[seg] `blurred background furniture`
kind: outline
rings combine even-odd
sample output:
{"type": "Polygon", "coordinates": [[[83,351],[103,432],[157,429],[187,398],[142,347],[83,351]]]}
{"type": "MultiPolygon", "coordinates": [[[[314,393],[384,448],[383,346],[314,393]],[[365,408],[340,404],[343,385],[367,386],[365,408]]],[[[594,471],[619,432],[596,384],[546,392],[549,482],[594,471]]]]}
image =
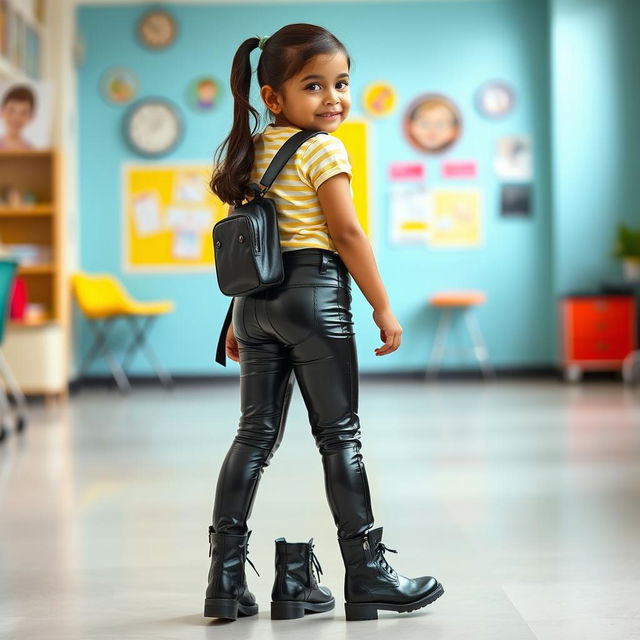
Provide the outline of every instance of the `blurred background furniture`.
{"type": "Polygon", "coordinates": [[[636,307],[633,295],[574,294],[565,296],[560,301],[561,364],[566,381],[580,381],[583,371],[610,370],[622,370],[624,360],[637,349],[636,307]]]}
{"type": "Polygon", "coordinates": [[[26,425],[26,400],[15,379],[2,351],[8,319],[9,304],[15,276],[18,266],[17,261],[0,257],[0,373],[3,385],[0,389],[0,441],[4,440],[8,432],[7,427],[11,412],[11,400],[16,404],[15,429],[16,433],[22,431],[26,425]]]}
{"type": "Polygon", "coordinates": [[[154,321],[161,315],[171,312],[174,308],[173,302],[168,300],[142,302],[133,299],[117,278],[108,274],[90,274],[79,272],[72,276],[72,289],[77,302],[94,334],[94,343],[83,360],[77,375],[80,381],[92,362],[98,355],[102,355],[107,363],[120,392],[128,392],[131,387],[126,371],[138,349],[144,352],[162,384],[166,387],[171,387],[173,383],[171,376],[164,369],[146,341],[146,337],[154,321]],[[108,335],[112,325],[119,317],[123,318],[131,329],[132,342],[126,350],[123,362],[119,364],[108,344],[108,335]]]}
{"type": "Polygon", "coordinates": [[[435,338],[427,370],[427,376],[432,379],[436,377],[442,361],[446,353],[473,353],[480,365],[484,377],[493,377],[495,373],[491,364],[487,348],[473,308],[486,302],[486,295],[480,291],[444,291],[434,294],[429,300],[429,304],[440,312],[439,320],[435,338]],[[472,348],[451,348],[446,345],[447,336],[451,328],[456,315],[463,317],[472,343],[472,348]]]}
{"type": "Polygon", "coordinates": [[[640,309],[640,280],[632,281],[634,280],[613,280],[605,281],[601,288],[601,293],[617,295],[624,294],[633,296],[635,300],[636,318],[636,349],[627,355],[623,361],[622,370],[623,379],[626,383],[630,384],[640,380],[640,351],[637,346],[640,346],[640,319],[638,316],[638,309],[640,309]]]}
{"type": "Polygon", "coordinates": [[[0,183],[21,194],[21,201],[0,203],[0,237],[3,253],[18,259],[18,275],[25,285],[27,312],[22,317],[9,319],[3,349],[7,361],[22,391],[28,396],[43,396],[47,402],[57,399],[66,400],[68,393],[69,350],[70,345],[69,296],[66,288],[65,241],[62,199],[60,191],[60,173],[61,153],[55,148],[26,150],[0,150],[0,183]]]}

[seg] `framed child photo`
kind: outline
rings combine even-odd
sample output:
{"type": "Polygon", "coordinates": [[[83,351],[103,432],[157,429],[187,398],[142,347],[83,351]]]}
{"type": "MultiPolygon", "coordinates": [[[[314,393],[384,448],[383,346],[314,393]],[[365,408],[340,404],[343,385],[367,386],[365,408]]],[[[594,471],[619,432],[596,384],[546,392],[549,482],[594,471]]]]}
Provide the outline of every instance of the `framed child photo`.
{"type": "Polygon", "coordinates": [[[0,80],[0,151],[15,150],[28,150],[49,148],[52,143],[51,121],[52,110],[51,87],[47,81],[6,81],[0,80]]]}

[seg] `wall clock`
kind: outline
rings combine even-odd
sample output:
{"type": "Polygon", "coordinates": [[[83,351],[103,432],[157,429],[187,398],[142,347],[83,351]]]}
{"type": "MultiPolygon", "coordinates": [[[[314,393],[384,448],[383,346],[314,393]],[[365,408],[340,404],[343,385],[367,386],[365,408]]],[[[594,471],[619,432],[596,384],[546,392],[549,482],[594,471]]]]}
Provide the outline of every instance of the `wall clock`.
{"type": "Polygon", "coordinates": [[[480,88],[476,91],[475,100],[476,108],[480,114],[488,118],[495,119],[503,117],[510,113],[514,109],[515,95],[513,90],[507,83],[499,81],[490,81],[478,87],[480,88]]]}
{"type": "Polygon", "coordinates": [[[138,36],[141,42],[146,46],[153,49],[162,49],[168,46],[174,41],[177,30],[177,24],[173,16],[165,10],[157,9],[152,9],[143,14],[138,23],[138,36]]]}
{"type": "Polygon", "coordinates": [[[161,98],[145,98],[132,105],[124,115],[123,130],[124,136],[129,146],[138,154],[153,157],[163,155],[172,150],[178,143],[182,135],[183,129],[182,120],[178,108],[168,100],[161,98]]]}

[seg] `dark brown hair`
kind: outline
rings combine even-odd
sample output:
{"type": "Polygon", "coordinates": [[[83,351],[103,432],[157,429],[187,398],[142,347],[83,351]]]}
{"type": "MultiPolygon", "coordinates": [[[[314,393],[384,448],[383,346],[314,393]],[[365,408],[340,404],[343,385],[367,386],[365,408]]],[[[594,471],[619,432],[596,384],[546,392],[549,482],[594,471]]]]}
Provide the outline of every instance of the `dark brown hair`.
{"type": "Polygon", "coordinates": [[[10,101],[28,102],[30,105],[32,113],[35,108],[35,97],[33,91],[26,85],[19,85],[11,88],[3,97],[2,106],[3,107],[10,101]]]}
{"type": "MultiPolygon", "coordinates": [[[[230,81],[234,102],[234,113],[232,129],[229,134],[217,149],[214,158],[214,168],[209,185],[212,191],[223,203],[239,205],[244,198],[246,188],[250,180],[255,154],[253,138],[260,124],[260,113],[250,104],[251,72],[250,52],[258,46],[260,39],[252,36],[240,45],[233,58],[230,81]],[[254,118],[254,126],[250,129],[249,114],[254,118]],[[224,162],[220,161],[226,147],[224,162]]],[[[350,70],[351,61],[345,46],[332,34],[322,27],[304,23],[296,23],[284,26],[269,37],[263,47],[257,67],[257,78],[260,86],[269,85],[276,91],[280,91],[282,84],[297,73],[316,55],[343,52],[350,70]]],[[[265,106],[265,115],[273,121],[273,113],[265,106]]]]}

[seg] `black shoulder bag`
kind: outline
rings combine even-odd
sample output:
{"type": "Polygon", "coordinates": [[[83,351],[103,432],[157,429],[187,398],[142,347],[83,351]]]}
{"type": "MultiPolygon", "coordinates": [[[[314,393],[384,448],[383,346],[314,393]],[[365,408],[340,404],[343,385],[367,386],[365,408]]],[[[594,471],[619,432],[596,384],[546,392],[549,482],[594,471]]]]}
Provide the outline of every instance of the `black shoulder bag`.
{"type": "MultiPolygon", "coordinates": [[[[218,221],[213,227],[212,233],[218,286],[224,295],[238,297],[262,291],[282,283],[284,279],[284,272],[275,200],[264,196],[286,163],[304,141],[318,134],[328,134],[324,131],[301,130],[290,137],[276,153],[259,184],[249,183],[246,190],[254,196],[251,200],[232,209],[228,216],[218,221]]],[[[228,309],[218,341],[216,361],[226,367],[226,335],[232,320],[233,298],[228,309]]]]}

